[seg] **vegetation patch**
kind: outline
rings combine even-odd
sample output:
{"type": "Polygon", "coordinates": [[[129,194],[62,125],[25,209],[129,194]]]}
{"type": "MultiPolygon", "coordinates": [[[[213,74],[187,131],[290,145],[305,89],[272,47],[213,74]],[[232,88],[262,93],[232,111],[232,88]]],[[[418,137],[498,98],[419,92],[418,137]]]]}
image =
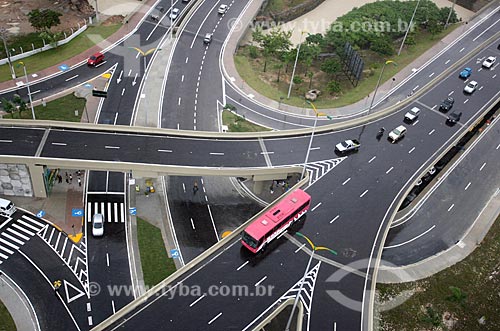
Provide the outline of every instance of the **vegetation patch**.
{"type": "Polygon", "coordinates": [[[380,330],[394,330],[401,331],[420,330],[497,331],[500,323],[500,216],[496,221],[479,247],[469,256],[459,263],[443,271],[428,278],[415,282],[400,284],[376,284],[382,301],[387,301],[404,291],[409,290],[416,292],[407,301],[393,309],[381,313],[380,330]]]}
{"type": "Polygon", "coordinates": [[[151,287],[159,283],[176,271],[176,268],[173,259],[168,257],[160,229],[152,225],[146,221],[140,218],[137,218],[137,232],[140,255],[141,262],[145,285],[151,287]]]}
{"type": "MultiPolygon", "coordinates": [[[[11,315],[3,303],[0,300],[0,331],[16,331],[17,329],[14,321],[13,320],[11,315]]],[[[7,285],[2,285],[5,286],[7,285]]]]}
{"type": "MultiPolygon", "coordinates": [[[[266,131],[270,131],[271,129],[260,126],[252,123],[241,117],[226,109],[222,114],[222,118],[223,124],[228,126],[229,132],[253,132],[266,131]]],[[[226,105],[226,108],[230,108],[230,105],[226,105]]]]}

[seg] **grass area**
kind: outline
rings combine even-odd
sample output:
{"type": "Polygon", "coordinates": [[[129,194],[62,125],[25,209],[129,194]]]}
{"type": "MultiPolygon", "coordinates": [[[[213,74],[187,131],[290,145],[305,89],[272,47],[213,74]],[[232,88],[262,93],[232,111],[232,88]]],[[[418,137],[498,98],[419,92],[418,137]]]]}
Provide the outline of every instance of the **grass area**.
{"type": "Polygon", "coordinates": [[[17,331],[16,326],[9,312],[3,303],[0,300],[0,331],[17,331]]]}
{"type": "Polygon", "coordinates": [[[223,124],[228,126],[229,132],[254,132],[265,131],[269,131],[272,129],[267,128],[254,124],[235,114],[225,109],[222,114],[222,118],[223,124]]]}
{"type": "Polygon", "coordinates": [[[304,0],[269,0],[264,10],[263,11],[263,15],[267,15],[271,12],[277,13],[296,6],[306,1],[304,0]]]}
{"type": "Polygon", "coordinates": [[[149,287],[154,286],[176,271],[176,268],[173,259],[168,257],[164,244],[160,229],[141,219],[142,218],[137,218],[137,231],[140,255],[145,285],[149,287]]]}
{"type": "MultiPolygon", "coordinates": [[[[58,47],[50,50],[30,56],[21,60],[25,64],[28,75],[42,70],[63,62],[65,60],[77,55],[87,50],[116,32],[121,26],[121,24],[115,24],[113,25],[107,25],[91,26],[85,31],[67,44],[58,47]]],[[[7,81],[11,79],[10,67],[6,64],[0,66],[0,82],[7,81]]],[[[23,68],[21,67],[17,68],[16,63],[13,63],[17,77],[20,77],[24,75],[23,68]]]]}
{"type": "MultiPolygon", "coordinates": [[[[41,105],[34,107],[36,119],[45,120],[65,121],[74,122],[80,122],[81,116],[83,115],[84,107],[86,102],[85,98],[80,98],[76,97],[72,94],[65,96],[46,103],[46,108],[41,105]],[[78,110],[78,116],[75,116],[75,110],[78,110]]],[[[32,119],[31,109],[28,107],[27,111],[21,112],[21,119],[32,119]]],[[[19,113],[17,113],[4,115],[4,118],[12,118],[16,119],[19,118],[19,113]]]]}
{"type": "MultiPolygon", "coordinates": [[[[276,83],[277,78],[276,61],[269,60],[267,66],[268,74],[263,73],[262,58],[252,59],[249,55],[246,47],[242,47],[233,58],[238,72],[246,84],[261,94],[273,100],[278,101],[287,95],[291,73],[291,68],[286,74],[282,74],[280,83],[276,83]]],[[[359,101],[371,94],[375,88],[382,64],[386,60],[370,52],[362,54],[365,64],[365,70],[362,79],[354,89],[348,80],[340,81],[342,88],[342,94],[338,97],[330,96],[323,85],[328,81],[321,82],[315,78],[311,87],[324,92],[314,103],[317,108],[332,108],[345,106],[359,101]]],[[[387,65],[382,78],[382,82],[389,80],[398,72],[412,62],[439,41],[445,36],[460,25],[454,25],[433,37],[426,33],[422,33],[415,36],[416,44],[404,49],[400,56],[395,55],[388,58],[397,62],[398,66],[387,65]]],[[[306,108],[311,107],[305,102],[304,95],[309,88],[309,78],[304,77],[304,70],[298,66],[297,75],[301,75],[304,81],[300,86],[294,85],[290,99],[285,98],[283,102],[290,105],[306,108]]],[[[317,73],[320,78],[322,73],[317,73]]],[[[400,83],[396,81],[394,84],[400,83]]]]}
{"type": "Polygon", "coordinates": [[[412,290],[416,292],[410,299],[403,304],[391,310],[381,313],[381,330],[419,330],[490,331],[499,330],[500,322],[500,277],[500,216],[493,225],[481,245],[469,256],[461,262],[433,276],[417,282],[390,285],[378,283],[377,288],[383,301],[405,290],[412,290]],[[480,325],[477,321],[484,316],[486,324],[480,325]],[[444,319],[445,314],[452,317],[448,319],[444,319]]]}

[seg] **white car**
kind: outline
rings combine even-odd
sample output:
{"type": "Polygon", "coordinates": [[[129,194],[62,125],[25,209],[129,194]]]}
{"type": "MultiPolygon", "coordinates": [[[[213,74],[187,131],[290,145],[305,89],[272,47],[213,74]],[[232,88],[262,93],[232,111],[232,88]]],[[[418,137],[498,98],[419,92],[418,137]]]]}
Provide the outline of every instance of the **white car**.
{"type": "Polygon", "coordinates": [[[392,142],[393,143],[397,142],[400,139],[405,135],[407,130],[405,126],[401,125],[396,128],[392,130],[389,134],[389,138],[392,142]]]}
{"type": "Polygon", "coordinates": [[[492,56],[489,57],[483,61],[482,66],[489,69],[490,68],[494,65],[496,61],[496,57],[492,56]]]}
{"type": "Polygon", "coordinates": [[[477,89],[478,83],[475,81],[470,81],[464,88],[464,92],[470,94],[471,94],[477,89]]]}
{"type": "Polygon", "coordinates": [[[420,110],[418,107],[414,107],[408,111],[405,115],[404,118],[409,121],[411,122],[415,120],[419,115],[420,114],[420,110]]]}
{"type": "Polygon", "coordinates": [[[356,151],[359,149],[360,145],[359,141],[355,139],[350,139],[352,140],[347,140],[337,144],[335,147],[336,150],[341,153],[345,153],[351,151],[356,151]]]}
{"type": "Polygon", "coordinates": [[[218,10],[218,13],[221,14],[225,14],[228,8],[229,7],[225,4],[221,4],[218,10]]]}
{"type": "Polygon", "coordinates": [[[103,214],[96,213],[98,214],[94,214],[92,218],[92,235],[95,237],[99,237],[103,236],[104,232],[104,218],[103,214]]]}
{"type": "Polygon", "coordinates": [[[179,8],[173,8],[169,16],[172,20],[174,20],[178,17],[180,10],[179,8]]]}

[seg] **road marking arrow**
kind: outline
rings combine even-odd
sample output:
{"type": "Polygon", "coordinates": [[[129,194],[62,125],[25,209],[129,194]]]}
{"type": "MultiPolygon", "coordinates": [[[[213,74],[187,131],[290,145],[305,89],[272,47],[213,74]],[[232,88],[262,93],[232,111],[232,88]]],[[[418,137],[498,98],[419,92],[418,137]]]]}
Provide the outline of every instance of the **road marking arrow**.
{"type": "Polygon", "coordinates": [[[81,290],[72,284],[64,280],[64,286],[65,290],[66,298],[68,304],[84,295],[85,293],[81,290]],[[76,292],[76,294],[72,296],[69,295],[68,287],[72,289],[72,292],[76,292]]]}
{"type": "Polygon", "coordinates": [[[121,79],[123,72],[123,70],[121,70],[121,71],[118,78],[117,79],[117,84],[118,84],[123,80],[121,79]]]}
{"type": "Polygon", "coordinates": [[[135,86],[136,85],[136,81],[138,74],[139,73],[136,73],[134,79],[132,83],[132,86],[135,86]]]}

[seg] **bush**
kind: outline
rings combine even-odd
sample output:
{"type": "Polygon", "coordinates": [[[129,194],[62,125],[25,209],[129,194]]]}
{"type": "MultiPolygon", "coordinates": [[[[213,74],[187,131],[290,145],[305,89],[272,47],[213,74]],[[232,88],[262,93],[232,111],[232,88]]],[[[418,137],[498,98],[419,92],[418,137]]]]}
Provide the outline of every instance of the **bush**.
{"type": "Polygon", "coordinates": [[[258,57],[259,56],[257,47],[253,45],[250,45],[248,49],[249,53],[249,56],[254,59],[258,57]]]}

